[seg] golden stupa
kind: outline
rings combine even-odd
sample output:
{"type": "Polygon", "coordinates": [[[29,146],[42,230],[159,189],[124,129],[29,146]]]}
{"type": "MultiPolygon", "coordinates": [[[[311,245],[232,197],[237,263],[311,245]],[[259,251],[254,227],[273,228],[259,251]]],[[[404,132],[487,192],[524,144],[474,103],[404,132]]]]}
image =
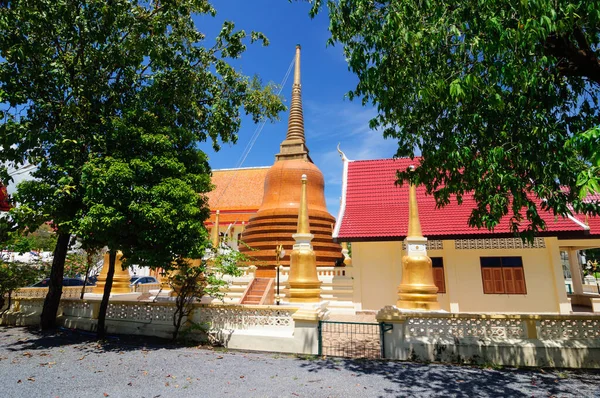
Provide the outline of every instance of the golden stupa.
{"type": "Polygon", "coordinates": [[[400,285],[398,287],[398,296],[397,307],[402,309],[419,310],[440,310],[440,306],[437,295],[438,289],[434,281],[432,267],[432,260],[427,254],[427,238],[423,237],[418,212],[418,207],[416,193],[416,186],[411,182],[409,189],[409,219],[407,235],[405,239],[406,249],[406,254],[402,259],[402,276],[400,285]]]}
{"type": "Polygon", "coordinates": [[[300,48],[298,44],[296,52],[294,79],[287,134],[281,145],[274,164],[270,169],[265,179],[263,202],[255,216],[251,218],[241,238],[247,247],[241,245],[239,250],[250,258],[250,262],[258,266],[257,277],[275,277],[276,254],[275,250],[278,245],[282,245],[287,254],[281,259],[280,264],[289,267],[290,259],[289,255],[295,242],[292,236],[296,231],[302,188],[302,175],[306,175],[309,182],[307,193],[308,209],[311,231],[314,236],[312,243],[316,256],[316,266],[334,266],[337,261],[342,258],[340,245],[332,241],[332,234],[335,218],[327,212],[324,190],[324,178],[322,172],[313,164],[305,141],[300,78],[300,48]]]}

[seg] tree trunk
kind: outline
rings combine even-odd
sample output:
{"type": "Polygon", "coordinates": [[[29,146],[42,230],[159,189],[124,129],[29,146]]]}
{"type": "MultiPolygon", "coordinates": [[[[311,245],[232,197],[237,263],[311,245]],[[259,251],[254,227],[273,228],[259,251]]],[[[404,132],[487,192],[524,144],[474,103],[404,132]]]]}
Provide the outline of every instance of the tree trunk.
{"type": "Polygon", "coordinates": [[[2,309],[3,308],[5,303],[6,303],[6,308],[0,312],[0,316],[7,312],[10,309],[11,305],[12,292],[11,290],[8,294],[7,300],[7,304],[4,298],[5,297],[0,297],[0,309],[2,309]]]}
{"type": "Polygon", "coordinates": [[[114,274],[115,270],[115,265],[117,252],[114,250],[109,251],[109,268],[107,273],[107,277],[104,289],[102,300],[100,306],[98,317],[98,321],[97,338],[102,339],[105,337],[106,333],[105,319],[112,287],[114,274]]]}
{"type": "Polygon", "coordinates": [[[54,329],[56,325],[56,319],[62,293],[62,287],[65,261],[67,254],[70,238],[70,234],[66,233],[60,233],[58,237],[56,246],[54,252],[49,283],[49,289],[44,302],[40,325],[42,331],[54,329]]]}
{"type": "Polygon", "coordinates": [[[80,299],[83,300],[88,281],[92,260],[90,252],[86,252],[87,260],[87,264],[85,276],[84,281],[84,285],[82,288],[80,295],[80,299]]]}

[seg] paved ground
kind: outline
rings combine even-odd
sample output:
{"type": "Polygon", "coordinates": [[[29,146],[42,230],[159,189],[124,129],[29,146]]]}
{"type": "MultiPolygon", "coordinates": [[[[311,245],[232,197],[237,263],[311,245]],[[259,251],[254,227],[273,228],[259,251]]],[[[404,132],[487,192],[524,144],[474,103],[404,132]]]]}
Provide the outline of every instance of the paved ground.
{"type": "Polygon", "coordinates": [[[323,338],[322,343],[322,353],[328,356],[339,356],[359,358],[368,358],[375,359],[381,357],[380,334],[380,330],[376,318],[376,311],[366,311],[351,315],[332,314],[327,321],[361,323],[363,324],[346,324],[342,325],[333,323],[324,323],[322,326],[322,334],[323,338]],[[367,325],[363,323],[371,323],[371,325],[367,325]]]}
{"type": "Polygon", "coordinates": [[[105,344],[99,344],[88,336],[67,331],[44,335],[22,328],[0,327],[0,397],[201,397],[391,397],[396,396],[439,397],[600,397],[600,372],[543,371],[537,370],[498,370],[442,365],[426,365],[402,362],[299,358],[294,356],[210,350],[205,348],[172,346],[158,341],[124,338],[112,338],[105,344]]]}

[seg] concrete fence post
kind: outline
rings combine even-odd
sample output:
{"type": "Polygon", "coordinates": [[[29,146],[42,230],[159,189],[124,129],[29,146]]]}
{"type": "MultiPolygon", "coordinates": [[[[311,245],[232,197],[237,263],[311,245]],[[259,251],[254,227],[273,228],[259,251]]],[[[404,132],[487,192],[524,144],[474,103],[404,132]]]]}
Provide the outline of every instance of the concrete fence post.
{"type": "Polygon", "coordinates": [[[383,329],[381,337],[382,350],[383,356],[387,359],[391,359],[404,360],[408,358],[409,354],[407,353],[405,341],[405,324],[406,318],[396,307],[390,306],[386,306],[379,311],[376,316],[377,321],[381,324],[388,325],[392,327],[383,329]]]}
{"type": "Polygon", "coordinates": [[[524,321],[523,319],[525,333],[527,337],[527,339],[538,339],[537,323],[536,319],[525,319],[524,321]]]}

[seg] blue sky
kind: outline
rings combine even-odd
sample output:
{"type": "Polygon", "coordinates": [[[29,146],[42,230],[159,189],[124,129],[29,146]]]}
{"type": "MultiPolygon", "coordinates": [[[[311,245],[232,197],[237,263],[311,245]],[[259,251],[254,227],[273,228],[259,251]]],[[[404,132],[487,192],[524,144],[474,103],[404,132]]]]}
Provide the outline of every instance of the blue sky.
{"type": "MultiPolygon", "coordinates": [[[[259,44],[249,45],[248,50],[233,64],[247,75],[258,74],[264,82],[281,82],[294,56],[296,43],[302,45],[301,69],[305,132],[311,157],[325,176],[327,205],[330,212],[337,217],[341,192],[342,164],[336,149],[337,143],[351,160],[393,157],[397,145],[391,140],[384,140],[380,132],[370,130],[367,123],[376,113],[375,109],[361,106],[360,101],[350,101],[345,98],[345,93],[356,86],[357,78],[349,71],[340,46],[327,47],[326,42],[329,37],[327,16],[324,12],[312,21],[308,15],[309,5],[302,2],[288,2],[284,0],[219,0],[212,2],[217,10],[217,18],[203,16],[196,18],[198,29],[207,35],[208,39],[216,36],[224,20],[234,21],[238,29],[262,31],[268,38],[271,44],[266,48],[259,44]]],[[[271,165],[287,130],[287,113],[282,113],[279,122],[266,124],[252,150],[242,166],[247,167],[271,165]]],[[[234,145],[224,145],[216,154],[207,143],[200,146],[209,155],[211,167],[215,169],[236,167],[245,148],[257,128],[250,119],[243,119],[238,142],[234,145]]],[[[290,76],[282,92],[287,106],[290,99],[293,76],[290,76]]]]}

